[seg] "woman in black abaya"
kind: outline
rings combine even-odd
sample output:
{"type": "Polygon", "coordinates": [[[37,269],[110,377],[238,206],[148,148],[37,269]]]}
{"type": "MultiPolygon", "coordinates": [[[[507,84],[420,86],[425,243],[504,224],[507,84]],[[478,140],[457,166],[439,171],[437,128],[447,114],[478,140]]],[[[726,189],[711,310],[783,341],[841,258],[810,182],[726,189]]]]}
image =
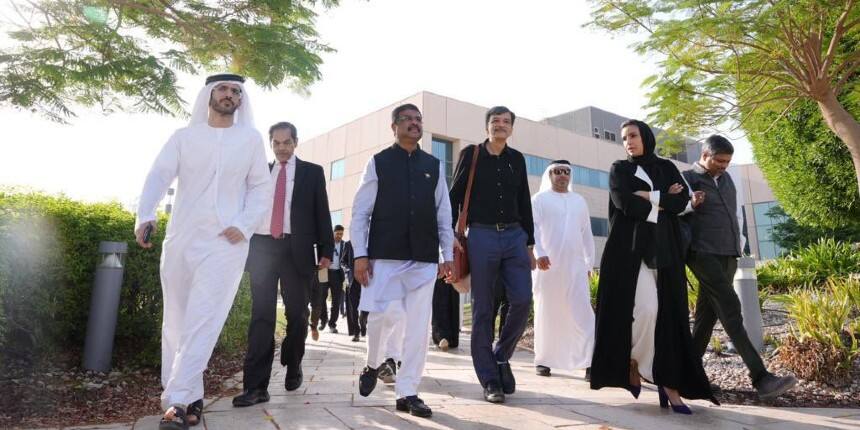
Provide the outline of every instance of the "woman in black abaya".
{"type": "Polygon", "coordinates": [[[671,161],[657,157],[655,153],[656,142],[652,130],[643,122],[631,119],[622,125],[622,137],[628,158],[613,163],[610,172],[609,236],[601,259],[596,318],[595,347],[591,371],[591,388],[598,389],[604,387],[621,387],[627,389],[638,399],[642,379],[655,383],[659,389],[661,408],[671,405],[674,412],[688,414],[692,413],[680,398],[708,399],[716,403],[701,361],[693,349],[689,323],[685,271],[682,257],[678,214],[684,210],[689,200],[689,193],[679,171],[671,161]]]}

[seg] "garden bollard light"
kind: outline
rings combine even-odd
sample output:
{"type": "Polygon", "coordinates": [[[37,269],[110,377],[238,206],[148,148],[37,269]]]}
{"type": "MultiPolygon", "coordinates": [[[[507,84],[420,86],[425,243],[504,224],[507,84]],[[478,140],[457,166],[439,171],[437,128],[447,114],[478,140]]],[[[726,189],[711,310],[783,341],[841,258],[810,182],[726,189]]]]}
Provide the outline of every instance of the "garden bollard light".
{"type": "Polygon", "coordinates": [[[127,242],[99,242],[99,250],[101,261],[97,268],[92,293],[84,352],[83,365],[84,369],[105,372],[110,371],[112,351],[117,320],[123,275],[124,257],[127,252],[127,242]]]}
{"type": "Polygon", "coordinates": [[[755,260],[751,257],[742,257],[738,259],[738,266],[734,280],[734,289],[740,301],[744,328],[752,345],[759,351],[763,351],[763,325],[759,300],[759,295],[755,265],[755,260]]]}

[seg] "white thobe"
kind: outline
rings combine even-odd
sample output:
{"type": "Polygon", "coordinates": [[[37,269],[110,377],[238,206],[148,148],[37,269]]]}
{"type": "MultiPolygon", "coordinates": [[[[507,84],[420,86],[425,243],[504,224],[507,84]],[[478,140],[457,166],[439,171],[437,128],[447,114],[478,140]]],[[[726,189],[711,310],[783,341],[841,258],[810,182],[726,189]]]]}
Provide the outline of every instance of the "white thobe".
{"type": "Polygon", "coordinates": [[[594,244],[587,204],[580,194],[572,192],[560,193],[550,190],[537,193],[532,200],[535,231],[535,252],[537,258],[548,257],[551,265],[548,271],[537,270],[533,271],[535,364],[565,370],[582,369],[590,366],[593,348],[595,317],[591,306],[588,273],[594,267],[594,244]]]}
{"type": "MultiPolygon", "coordinates": [[[[392,344],[402,338],[400,352],[402,364],[398,371],[395,387],[396,396],[400,398],[417,394],[426,359],[429,342],[433,291],[438,267],[436,263],[379,259],[368,262],[374,271],[369,284],[362,292],[358,310],[369,311],[367,324],[368,366],[376,368],[386,359],[385,354],[394,354],[398,348],[392,344]]],[[[367,164],[353,203],[350,232],[355,258],[366,257],[371,217],[377,197],[378,183],[374,159],[371,157],[367,164]]],[[[440,246],[445,261],[453,261],[453,233],[450,202],[445,179],[444,163],[440,163],[439,179],[434,193],[440,246]]]]}
{"type": "Polygon", "coordinates": [[[203,397],[203,374],[232,304],[241,279],[253,230],[271,204],[272,187],[262,138],[256,130],[239,126],[227,128],[213,128],[203,123],[181,129],[173,134],[158,155],[147,177],[139,203],[136,227],[155,219],[157,206],[173,180],[178,178],[175,206],[168,224],[161,257],[161,280],[164,303],[162,334],[162,406],[187,405],[203,397]],[[239,229],[247,239],[233,245],[219,233],[231,226],[239,229]]]}

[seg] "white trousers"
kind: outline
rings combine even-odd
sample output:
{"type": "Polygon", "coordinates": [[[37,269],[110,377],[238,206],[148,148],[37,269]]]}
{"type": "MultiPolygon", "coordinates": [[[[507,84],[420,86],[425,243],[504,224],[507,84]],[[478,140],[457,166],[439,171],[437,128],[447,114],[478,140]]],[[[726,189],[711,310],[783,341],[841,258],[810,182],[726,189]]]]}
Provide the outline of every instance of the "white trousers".
{"type": "Polygon", "coordinates": [[[640,266],[635,295],[633,312],[631,358],[637,361],[639,374],[648,381],[653,381],[652,373],[655,347],[655,332],[658,312],[657,279],[657,270],[649,269],[643,261],[640,266]]]}
{"type": "Polygon", "coordinates": [[[367,324],[367,365],[376,369],[389,357],[403,362],[397,373],[395,388],[397,398],[416,395],[424,369],[429,343],[433,289],[438,268],[437,264],[412,262],[395,262],[380,260],[373,262],[374,277],[367,289],[385,285],[388,291],[397,290],[403,294],[395,294],[393,300],[383,301],[377,295],[376,300],[382,310],[377,312],[369,312],[367,324]],[[391,288],[399,283],[403,288],[391,288]]]}
{"type": "Polygon", "coordinates": [[[247,240],[233,246],[223,237],[201,227],[192,234],[185,235],[179,234],[166,240],[163,247],[161,266],[161,279],[164,305],[162,331],[162,387],[161,404],[165,410],[174,405],[186,406],[204,396],[203,374],[233,303],[241,279],[249,245],[247,240]]]}

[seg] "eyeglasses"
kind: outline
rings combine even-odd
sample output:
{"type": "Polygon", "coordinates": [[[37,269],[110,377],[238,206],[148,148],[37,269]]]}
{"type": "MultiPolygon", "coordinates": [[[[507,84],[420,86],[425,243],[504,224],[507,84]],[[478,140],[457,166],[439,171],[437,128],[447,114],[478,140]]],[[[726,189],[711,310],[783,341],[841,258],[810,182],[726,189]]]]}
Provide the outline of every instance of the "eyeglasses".
{"type": "Polygon", "coordinates": [[[414,121],[418,123],[422,123],[423,121],[423,117],[419,115],[419,116],[400,115],[396,118],[396,122],[411,121],[409,122],[414,121]]]}
{"type": "Polygon", "coordinates": [[[567,175],[569,176],[571,171],[568,169],[556,168],[558,169],[552,169],[551,172],[552,173],[556,175],[567,175]]]}

